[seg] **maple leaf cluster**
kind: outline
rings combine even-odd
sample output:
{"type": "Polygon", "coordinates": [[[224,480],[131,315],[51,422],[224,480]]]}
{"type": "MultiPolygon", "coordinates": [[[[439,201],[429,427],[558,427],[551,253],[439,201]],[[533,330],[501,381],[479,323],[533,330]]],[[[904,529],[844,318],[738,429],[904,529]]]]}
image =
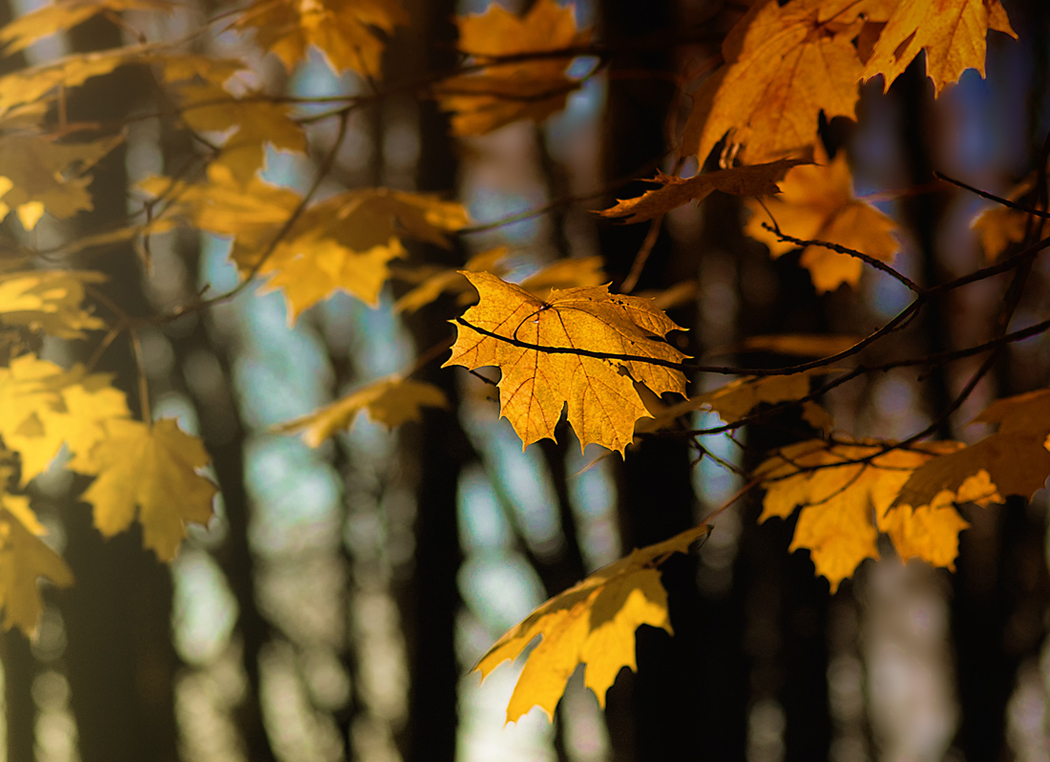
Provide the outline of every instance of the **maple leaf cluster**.
{"type": "MultiPolygon", "coordinates": [[[[879,535],[887,537],[899,556],[953,569],[965,520],[958,504],[990,505],[1014,494],[1029,498],[1050,476],[1050,390],[996,401],[976,419],[997,429],[977,443],[856,440],[840,433],[819,400],[823,392],[856,376],[835,366],[870,345],[873,337],[782,335],[746,339],[734,352],[764,351],[819,360],[757,375],[724,368],[728,383],[691,395],[688,383],[707,368],[690,361],[667,309],[692,291],[640,295],[605,274],[600,256],[557,261],[515,284],[514,250],[501,246],[475,254],[460,268],[419,261],[419,244],[450,248],[475,225],[463,204],[442,195],[382,187],[340,187],[333,174],[353,112],[397,92],[433,99],[450,116],[452,133],[470,142],[517,121],[541,122],[561,109],[612,56],[577,19],[573,6],[538,0],[519,16],[494,3],[484,13],[457,17],[459,66],[422,81],[383,90],[381,61],[386,39],[411,22],[398,0],[258,0],[228,17],[216,32],[240,34],[292,75],[315,49],[334,74],[353,74],[362,91],[349,96],[295,99],[268,91],[247,59],[204,56],[175,45],[144,42],[32,64],[0,77],[0,215],[27,232],[92,209],[91,172],[126,140],[123,130],[65,123],[67,91],[126,66],[148,70],[170,117],[205,150],[186,171],[134,178],[142,213],[125,227],[86,235],[57,252],[35,251],[0,263],[0,598],[4,626],[34,632],[42,610],[38,577],[68,587],[74,574],[51,546],[29,498],[31,484],[50,469],[64,467],[86,478],[80,500],[92,507],[95,526],[107,537],[141,523],[144,544],[163,561],[174,559],[191,523],[208,524],[216,491],[204,443],[171,419],[151,420],[143,368],[138,420],[111,375],[94,370],[109,343],[149,325],[163,325],[230,299],[254,283],[284,296],[289,323],[339,292],[400,314],[457,303],[456,336],[428,358],[452,348],[441,367],[496,368],[499,411],[526,446],[558,435],[563,415],[580,443],[629,457],[629,450],[652,435],[696,438],[737,429],[773,410],[796,409],[815,437],[777,450],[748,476],[765,490],[761,521],[798,515],[790,550],[805,549],[834,591],[867,558],[879,558],[879,535]],[[134,242],[148,267],[150,241],[181,227],[226,243],[241,282],[229,292],[201,298],[170,313],[134,319],[98,291],[106,279],[88,267],[52,264],[88,251],[134,242]],[[268,163],[275,151],[317,161],[315,181],[306,189],[280,183],[268,163]],[[698,433],[690,428],[696,412],[714,412],[726,425],[698,433]],[[44,348],[58,339],[93,349],[49,356],[44,348]],[[321,141],[312,126],[327,119],[338,127],[321,141]],[[589,74],[573,63],[583,56],[594,60],[589,74]]],[[[693,88],[691,111],[680,128],[673,173],[656,172],[653,189],[599,212],[604,221],[658,225],[665,215],[717,192],[740,196],[751,214],[744,231],[779,257],[797,249],[818,294],[860,283],[867,264],[917,291],[916,311],[928,294],[890,266],[900,246],[894,220],[854,193],[847,150],[830,156],[817,131],[822,119],[856,118],[860,83],[882,76],[884,90],[921,54],[937,95],[970,67],[984,74],[988,30],[1016,36],[999,0],[757,0],[745,11],[729,6],[734,22],[720,49],[720,66],[693,88]],[[693,158],[700,170],[688,178],[677,173],[693,158]]],[[[636,668],[633,633],[643,624],[671,631],[659,565],[712,530],[704,523],[676,537],[633,552],[550,600],[498,640],[476,667],[485,676],[534,642],[506,715],[513,722],[537,704],[550,716],[578,664],[602,704],[621,667],[636,668]]],[[[317,447],[354,425],[360,413],[393,428],[451,404],[439,387],[412,378],[416,366],[401,373],[366,380],[309,414],[275,427],[317,447]]],[[[57,0],[0,28],[0,45],[7,57],[97,14],[172,12],[167,0],[57,0]]],[[[1035,176],[1013,190],[1006,205],[975,219],[989,261],[1002,260],[1046,229],[1035,176]]]]}

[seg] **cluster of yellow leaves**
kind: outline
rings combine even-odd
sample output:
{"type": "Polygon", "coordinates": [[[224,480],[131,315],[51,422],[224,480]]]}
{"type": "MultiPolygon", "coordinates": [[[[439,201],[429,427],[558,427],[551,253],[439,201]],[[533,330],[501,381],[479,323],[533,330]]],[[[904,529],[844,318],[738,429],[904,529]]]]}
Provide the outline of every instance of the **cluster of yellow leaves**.
{"type": "Polygon", "coordinates": [[[708,534],[711,527],[701,525],[658,544],[635,550],[628,556],[594,573],[581,582],[547,601],[499,639],[475,666],[484,680],[501,662],[516,659],[538,635],[543,639],[530,651],[507,708],[507,722],[514,722],[537,705],[551,718],[568,680],[579,664],[585,664],[584,684],[595,692],[600,705],[604,707],[606,693],[623,667],[636,670],[635,631],[643,624],[660,628],[673,635],[667,611],[667,596],[657,567],[675,552],[685,553],[694,542],[708,534]]]}
{"type": "Polygon", "coordinates": [[[555,51],[572,50],[590,42],[590,29],[577,30],[572,5],[561,6],[553,0],[537,0],[523,17],[512,14],[497,3],[492,3],[484,14],[456,17],[460,35],[458,47],[482,71],[445,79],[433,89],[444,109],[453,112],[452,127],[456,135],[482,135],[519,119],[542,120],[564,107],[568,94],[580,86],[580,82],[567,76],[566,71],[573,55],[555,55],[555,51]],[[552,52],[548,59],[514,60],[516,55],[552,52]]]}
{"type": "MultiPolygon", "coordinates": [[[[896,227],[893,220],[869,204],[854,197],[845,152],[840,152],[831,163],[818,145],[817,165],[798,166],[790,170],[781,182],[781,196],[745,200],[752,215],[744,230],[748,235],[766,244],[772,256],[777,257],[796,248],[796,244],[783,240],[773,231],[762,226],[766,223],[797,239],[829,242],[862,252],[880,261],[891,262],[900,246],[892,234],[896,227]]],[[[802,252],[800,264],[809,270],[817,293],[831,291],[844,283],[855,285],[860,281],[863,264],[861,260],[822,246],[808,245],[802,252]]]]}
{"type": "Polygon", "coordinates": [[[764,462],[755,472],[767,490],[760,522],[775,517],[786,519],[799,507],[800,512],[789,551],[807,547],[818,573],[828,578],[833,592],[866,558],[880,558],[877,543],[879,531],[888,535],[902,559],[918,557],[938,566],[952,567],[958,551],[958,532],[968,526],[952,505],[953,499],[963,502],[988,495],[975,483],[959,494],[936,495],[921,503],[893,507],[902,488],[914,471],[937,456],[957,451],[961,445],[947,441],[885,451],[884,443],[866,441],[834,445],[818,439],[787,446],[764,462]]]}
{"type": "Polygon", "coordinates": [[[403,235],[436,245],[448,245],[448,234],[469,224],[469,218],[462,204],[444,201],[435,196],[376,188],[345,192],[312,205],[296,214],[302,198],[290,189],[274,186],[255,175],[244,185],[225,164],[209,164],[207,182],[190,184],[158,177],[148,178],[139,184],[140,189],[156,197],[172,199],[159,219],[186,221],[197,229],[233,239],[231,258],[245,274],[271,276],[266,288],[283,292],[289,305],[289,322],[294,322],[298,314],[341,289],[376,307],[382,287],[390,275],[389,261],[404,256],[403,235]]]}
{"type": "Polygon", "coordinates": [[[682,329],[644,298],[609,294],[607,286],[552,290],[547,300],[541,300],[523,288],[505,282],[490,273],[462,273],[479,292],[479,303],[468,310],[457,324],[458,337],[444,366],[461,365],[471,369],[493,365],[501,370],[500,410],[526,446],[542,438],[555,438],[554,430],[567,404],[568,420],[583,447],[593,442],[622,454],[632,439],[636,421],[649,415],[635,384],[642,384],[657,395],[667,392],[684,393],[685,376],[674,366],[686,356],[661,339],[671,331],[682,329]],[[618,360],[598,355],[624,355],[618,360]]]}

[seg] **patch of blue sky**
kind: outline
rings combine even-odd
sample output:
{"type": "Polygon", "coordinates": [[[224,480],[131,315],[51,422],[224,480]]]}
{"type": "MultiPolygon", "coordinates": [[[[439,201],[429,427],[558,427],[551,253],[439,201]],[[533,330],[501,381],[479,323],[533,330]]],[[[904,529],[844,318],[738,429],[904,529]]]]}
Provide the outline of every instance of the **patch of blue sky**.
{"type": "Polygon", "coordinates": [[[501,420],[491,427],[489,447],[484,451],[491,455],[500,484],[512,501],[527,541],[539,554],[554,552],[562,544],[561,525],[556,509],[557,498],[550,483],[549,473],[538,446],[534,445],[522,452],[521,441],[505,421],[501,420]]]}
{"type": "Polygon", "coordinates": [[[206,296],[213,296],[230,290],[236,286],[240,280],[236,267],[228,258],[231,245],[229,239],[208,234],[201,234],[201,254],[198,281],[198,288],[208,288],[206,296]]]}
{"type": "Polygon", "coordinates": [[[511,531],[497,496],[487,476],[479,466],[473,465],[464,471],[459,480],[457,499],[460,541],[462,549],[469,554],[500,548],[509,548],[512,542],[511,531]]]}
{"type": "Polygon", "coordinates": [[[496,551],[469,556],[461,566],[457,578],[460,591],[465,603],[473,613],[481,619],[492,632],[502,633],[522,619],[545,600],[544,590],[536,571],[521,554],[496,551]]]}
{"type": "MultiPolygon", "coordinates": [[[[468,195],[465,202],[471,217],[477,225],[483,225],[528,212],[544,205],[547,201],[541,189],[537,187],[530,193],[515,191],[502,191],[486,186],[479,186],[468,195]]],[[[499,228],[499,241],[509,246],[522,245],[530,242],[536,237],[539,224],[537,218],[530,218],[504,225],[499,228]]]]}
{"type": "Polygon", "coordinates": [[[172,564],[173,594],[172,626],[174,645],[182,660],[193,665],[201,666],[214,662],[227,645],[237,617],[237,606],[223,573],[209,554],[200,550],[184,549],[172,564]]]}
{"type": "MultiPolygon", "coordinates": [[[[354,95],[360,92],[360,80],[351,73],[347,72],[340,76],[335,74],[319,51],[311,47],[306,61],[298,66],[289,83],[290,93],[301,98],[316,99],[338,98],[342,96],[354,95]]],[[[297,105],[297,110],[304,115],[312,115],[329,111],[341,103],[303,103],[297,105]]]]}
{"type": "Polygon", "coordinates": [[[592,445],[586,454],[581,454],[576,446],[570,446],[568,457],[568,483],[569,497],[579,530],[580,545],[589,570],[597,569],[619,558],[622,554],[621,541],[615,519],[617,495],[611,472],[613,455],[597,459],[606,451],[592,445]]]}
{"type": "Polygon", "coordinates": [[[151,401],[150,410],[151,416],[154,421],[164,418],[175,418],[180,429],[189,434],[200,436],[200,428],[196,410],[189,400],[180,393],[168,392],[151,401]]]}
{"type": "MultiPolygon", "coordinates": [[[[694,494],[698,496],[705,513],[710,510],[720,507],[741,485],[740,477],[709,457],[704,457],[692,470],[694,494]]],[[[702,443],[712,454],[730,463],[739,464],[742,450],[726,436],[721,435],[703,437],[702,443]]],[[[694,428],[712,428],[725,424],[717,414],[712,412],[698,412],[694,414],[693,424],[694,428]]],[[[738,431],[735,437],[743,442],[743,432],[738,431]]]]}
{"type": "Polygon", "coordinates": [[[250,532],[252,544],[259,550],[276,552],[302,543],[305,547],[330,535],[330,542],[338,542],[339,533],[341,489],[336,475],[330,467],[318,460],[315,453],[297,438],[277,436],[259,436],[249,439],[246,445],[246,480],[255,511],[250,532]]]}

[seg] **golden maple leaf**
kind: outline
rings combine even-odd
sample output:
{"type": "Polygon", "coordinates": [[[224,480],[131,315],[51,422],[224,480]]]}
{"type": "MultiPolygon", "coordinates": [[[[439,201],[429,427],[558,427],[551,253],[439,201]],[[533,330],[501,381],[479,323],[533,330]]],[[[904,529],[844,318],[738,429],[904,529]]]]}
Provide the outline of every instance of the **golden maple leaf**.
{"type": "Polygon", "coordinates": [[[699,174],[687,179],[659,172],[650,182],[663,186],[655,190],[647,191],[640,197],[618,201],[615,206],[598,212],[604,217],[621,220],[627,223],[635,223],[653,219],[693,200],[698,204],[715,190],[734,195],[761,196],[780,192],[779,183],[792,168],[809,162],[801,159],[782,159],[770,163],[735,167],[699,174]]]}
{"type": "Polygon", "coordinates": [[[230,27],[239,31],[253,30],[257,44],[278,57],[289,73],[304,59],[311,44],[321,51],[330,67],[338,74],[350,70],[367,77],[378,77],[384,44],[376,30],[391,34],[396,26],[409,23],[408,16],[396,0],[256,0],[241,13],[230,27]]]}
{"type": "MultiPolygon", "coordinates": [[[[781,196],[745,202],[753,214],[745,227],[746,234],[766,244],[774,258],[797,248],[796,244],[780,240],[775,232],[762,228],[771,215],[783,233],[804,240],[819,240],[837,244],[859,251],[883,262],[891,262],[900,246],[892,232],[896,230],[895,222],[876,208],[853,195],[850,172],[844,152],[840,152],[834,161],[827,163],[823,149],[818,147],[816,158],[821,165],[799,166],[789,171],[781,184],[781,196]]],[[[843,283],[858,285],[863,269],[863,262],[857,258],[812,244],[803,250],[799,263],[808,269],[818,294],[831,291],[843,283]]]]}
{"type": "Polygon", "coordinates": [[[973,422],[998,424],[998,431],[966,448],[935,458],[912,474],[900,491],[898,503],[913,506],[931,502],[943,491],[964,491],[966,499],[981,503],[998,502],[1006,495],[1016,495],[1028,499],[1043,486],[1050,473],[1050,452],[1047,443],[1050,432],[1050,389],[1043,389],[998,400],[976,417],[973,422]],[[969,480],[978,480],[985,488],[983,494],[978,486],[969,480]]]}
{"type": "Polygon", "coordinates": [[[2,626],[5,631],[18,626],[28,637],[34,635],[43,610],[43,604],[38,586],[38,578],[43,577],[58,587],[68,587],[73,584],[73,575],[67,564],[59,555],[40,539],[46,532],[35,516],[26,497],[0,493],[0,606],[4,609],[2,626]]]}
{"type": "Polygon", "coordinates": [[[109,537],[127,529],[137,517],[142,526],[144,546],[153,550],[161,561],[172,561],[186,532],[186,523],[207,524],[213,514],[212,503],[217,490],[212,481],[196,472],[209,464],[210,459],[200,440],[181,431],[174,419],[160,419],[151,425],[128,419],[110,419],[105,422],[106,436],[91,449],[90,458],[77,464],[78,469],[97,477],[83,494],[81,499],[93,506],[95,525],[103,535],[109,537]]]}
{"type": "Polygon", "coordinates": [[[216,161],[230,168],[233,178],[242,183],[248,183],[259,169],[264,166],[266,145],[270,144],[276,149],[299,153],[306,152],[306,140],[301,126],[292,120],[289,104],[258,98],[258,92],[249,91],[239,99],[215,84],[196,85],[184,84],[176,91],[183,121],[194,130],[223,132],[222,150],[216,161]]]}
{"type": "Polygon", "coordinates": [[[85,284],[98,283],[106,279],[101,273],[89,271],[43,270],[0,272],[0,322],[12,326],[21,326],[65,339],[85,338],[84,331],[105,328],[105,323],[82,307],[85,296],[85,284]]]}
{"type": "Polygon", "coordinates": [[[1017,37],[999,0],[938,0],[932,3],[927,0],[901,0],[879,37],[863,72],[863,80],[869,80],[882,73],[884,92],[922,50],[926,52],[926,73],[932,79],[937,96],[947,84],[957,82],[966,69],[977,69],[985,77],[986,38],[989,28],[1017,37]]]}
{"type": "Polygon", "coordinates": [[[75,459],[86,458],[95,445],[107,436],[104,424],[110,419],[127,417],[129,413],[123,393],[111,386],[111,376],[104,374],[86,374],[80,366],[68,371],[55,364],[28,354],[12,360],[8,368],[0,368],[0,434],[6,447],[19,453],[21,457],[21,484],[25,483],[44,471],[58,453],[63,443],[67,443],[75,459]]]}
{"type": "Polygon", "coordinates": [[[5,55],[11,55],[23,50],[39,40],[58,32],[65,31],[99,14],[106,12],[120,12],[128,10],[152,10],[170,13],[177,5],[166,0],[55,0],[55,1],[24,14],[0,28],[0,47],[5,55]]]}
{"type": "Polygon", "coordinates": [[[867,558],[878,559],[877,537],[880,530],[888,535],[902,558],[919,557],[931,563],[952,568],[957,552],[958,532],[968,525],[951,505],[953,495],[932,495],[930,500],[913,503],[906,511],[892,506],[912,472],[939,455],[956,451],[962,446],[954,442],[928,443],[882,453],[882,443],[868,442],[830,444],[819,439],[786,446],[758,467],[755,472],[767,490],[760,522],[773,517],[787,518],[800,506],[801,510],[789,550],[808,548],[817,573],[828,578],[832,592],[867,558]]]}
{"type": "Polygon", "coordinates": [[[484,14],[463,16],[455,19],[460,31],[459,50],[472,57],[474,64],[484,65],[483,72],[448,78],[434,88],[443,109],[453,112],[452,129],[455,135],[482,135],[519,119],[531,119],[538,122],[564,108],[568,94],[580,87],[580,82],[565,75],[571,59],[554,57],[528,61],[499,61],[504,57],[574,48],[589,43],[591,31],[577,29],[572,5],[560,6],[553,0],[537,0],[523,17],[512,14],[497,3],[492,3],[484,14]]]}
{"type": "Polygon", "coordinates": [[[13,208],[25,230],[33,230],[45,210],[60,219],[69,218],[79,211],[92,209],[91,197],[87,189],[92,179],[85,173],[124,140],[121,135],[92,142],[73,144],[59,143],[44,137],[28,135],[2,135],[0,139],[0,220],[13,208]]]}
{"type": "Polygon", "coordinates": [[[433,384],[392,376],[368,384],[307,415],[280,425],[275,430],[281,433],[302,433],[303,440],[311,447],[315,448],[338,432],[350,428],[361,411],[365,409],[372,420],[392,428],[421,418],[421,407],[448,408],[448,402],[444,392],[433,384]]]}
{"type": "Polygon", "coordinates": [[[782,5],[775,0],[760,0],[735,25],[721,46],[726,65],[707,80],[696,93],[683,138],[681,155],[696,154],[702,165],[715,144],[728,134],[728,143],[745,145],[740,157],[750,164],[766,162],[803,150],[816,142],[818,117],[821,110],[829,120],[836,116],[854,117],[862,66],[851,40],[857,34],[858,18],[864,9],[861,4],[850,0],[798,0],[782,5]]]}
{"type": "Polygon", "coordinates": [[[673,635],[667,611],[667,597],[657,567],[673,553],[686,553],[692,543],[710,532],[710,527],[701,525],[658,544],[635,550],[628,556],[594,573],[581,582],[547,601],[499,639],[479,661],[475,668],[484,679],[502,662],[515,659],[539,635],[543,639],[529,654],[507,708],[507,722],[514,722],[536,705],[551,719],[568,680],[579,664],[585,664],[584,685],[594,691],[603,708],[606,694],[622,668],[636,669],[635,631],[643,624],[661,628],[673,635]]]}
{"type": "Polygon", "coordinates": [[[442,366],[461,365],[471,369],[487,366],[500,367],[500,413],[508,419],[525,446],[544,438],[554,438],[554,428],[567,404],[569,421],[583,448],[592,441],[622,454],[632,439],[636,420],[649,414],[635,386],[637,381],[659,395],[666,392],[684,393],[685,377],[680,370],[645,361],[648,357],[666,363],[678,363],[686,356],[658,338],[681,328],[644,298],[609,294],[607,286],[553,290],[546,302],[488,273],[463,273],[479,293],[480,301],[463,315],[463,321],[497,336],[531,345],[522,347],[476,331],[461,322],[451,356],[442,366]],[[603,359],[585,353],[628,355],[636,359],[603,359]]]}

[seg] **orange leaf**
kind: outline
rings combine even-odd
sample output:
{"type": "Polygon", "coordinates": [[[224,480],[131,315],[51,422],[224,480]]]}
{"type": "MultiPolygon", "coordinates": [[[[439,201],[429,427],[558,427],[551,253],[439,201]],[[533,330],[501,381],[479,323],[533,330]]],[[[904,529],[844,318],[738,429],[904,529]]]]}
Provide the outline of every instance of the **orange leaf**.
{"type": "Polygon", "coordinates": [[[1017,38],[1000,0],[901,0],[878,39],[863,73],[864,81],[883,74],[885,92],[893,82],[904,71],[921,50],[926,51],[926,73],[932,79],[937,96],[947,84],[957,82],[966,69],[977,69],[985,77],[986,36],[990,28],[1017,38]]]}
{"type": "MultiPolygon", "coordinates": [[[[853,195],[850,172],[844,152],[840,152],[831,164],[796,167],[789,172],[781,184],[782,193],[779,197],[745,201],[752,214],[744,232],[766,244],[774,258],[797,248],[796,244],[780,240],[775,233],[762,227],[771,214],[783,233],[803,240],[822,240],[860,251],[884,262],[891,262],[900,245],[891,233],[897,227],[891,218],[853,195]]],[[[856,286],[864,267],[862,260],[819,246],[807,246],[803,252],[799,263],[808,269],[818,293],[830,291],[845,283],[856,286]]],[[[827,160],[820,148],[817,153],[818,162],[827,160]]]]}
{"type": "Polygon", "coordinates": [[[783,6],[775,0],[761,0],[733,28],[721,47],[727,66],[708,79],[694,96],[694,103],[684,133],[681,155],[696,154],[702,164],[716,143],[728,133],[728,144],[743,144],[745,164],[765,162],[798,152],[815,143],[819,111],[823,110],[828,119],[839,115],[853,118],[862,66],[851,40],[859,28],[857,20],[864,7],[848,0],[795,0],[783,6]]]}
{"type": "Polygon", "coordinates": [[[781,192],[778,184],[792,167],[809,162],[801,159],[782,159],[771,163],[747,166],[741,166],[700,174],[688,179],[659,173],[650,182],[663,186],[655,190],[647,191],[640,197],[618,201],[617,206],[598,212],[605,217],[620,220],[627,223],[637,223],[655,218],[691,201],[699,203],[716,190],[733,195],[758,196],[781,192]]]}

